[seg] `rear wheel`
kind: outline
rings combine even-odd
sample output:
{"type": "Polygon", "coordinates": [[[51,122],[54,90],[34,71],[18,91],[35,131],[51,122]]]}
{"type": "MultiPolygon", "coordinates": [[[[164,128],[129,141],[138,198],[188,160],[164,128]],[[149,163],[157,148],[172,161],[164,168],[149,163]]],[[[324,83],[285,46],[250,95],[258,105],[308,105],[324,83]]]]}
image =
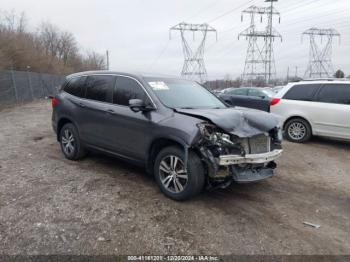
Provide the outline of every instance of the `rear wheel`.
{"type": "Polygon", "coordinates": [[[300,118],[296,118],[288,121],[285,127],[285,133],[286,139],[292,142],[299,143],[303,143],[309,140],[310,140],[311,136],[312,136],[312,132],[310,124],[305,120],[300,118]]]}
{"type": "Polygon", "coordinates": [[[178,147],[172,146],[164,149],[159,153],[155,161],[154,172],[155,178],[162,192],[167,196],[172,199],[181,201],[189,199],[202,191],[205,181],[204,169],[200,159],[195,153],[190,151],[188,155],[187,168],[185,166],[185,154],[184,150],[178,147]]]}
{"type": "Polygon", "coordinates": [[[76,128],[73,124],[69,123],[63,126],[60,131],[60,141],[61,149],[65,157],[70,160],[78,160],[82,158],[86,155],[86,152],[82,145],[76,128]]]}

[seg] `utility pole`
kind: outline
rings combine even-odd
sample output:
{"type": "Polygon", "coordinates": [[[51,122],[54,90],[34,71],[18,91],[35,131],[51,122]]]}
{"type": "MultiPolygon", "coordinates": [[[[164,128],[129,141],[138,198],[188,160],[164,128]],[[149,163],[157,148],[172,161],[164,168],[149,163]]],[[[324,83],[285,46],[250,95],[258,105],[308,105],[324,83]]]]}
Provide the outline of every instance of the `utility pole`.
{"type": "Polygon", "coordinates": [[[288,84],[289,81],[289,65],[287,69],[287,73],[286,80],[288,84]]]}
{"type": "Polygon", "coordinates": [[[108,71],[110,68],[109,56],[109,52],[110,51],[106,50],[106,66],[108,71]]]}
{"type": "Polygon", "coordinates": [[[332,48],[333,38],[338,37],[340,42],[340,34],[336,30],[331,28],[327,29],[311,28],[302,33],[302,39],[304,36],[308,36],[310,40],[309,61],[307,69],[304,77],[315,78],[329,77],[333,77],[334,71],[332,63],[332,48]],[[322,42],[323,38],[326,38],[326,44],[322,47],[318,46],[319,41],[322,42]]]}
{"type": "Polygon", "coordinates": [[[295,69],[295,78],[299,77],[298,76],[298,66],[296,66],[295,69]]]}
{"type": "Polygon", "coordinates": [[[205,23],[203,24],[191,24],[183,22],[170,28],[170,40],[171,38],[171,31],[180,31],[182,41],[182,45],[184,57],[184,61],[183,68],[181,74],[183,77],[191,79],[196,79],[203,83],[204,83],[207,77],[207,72],[205,67],[204,58],[205,43],[208,32],[215,32],[217,40],[217,30],[205,23]],[[199,45],[195,51],[192,49],[186,37],[186,32],[191,32],[193,35],[193,39],[195,38],[195,34],[198,32],[202,33],[201,41],[199,45]]]}

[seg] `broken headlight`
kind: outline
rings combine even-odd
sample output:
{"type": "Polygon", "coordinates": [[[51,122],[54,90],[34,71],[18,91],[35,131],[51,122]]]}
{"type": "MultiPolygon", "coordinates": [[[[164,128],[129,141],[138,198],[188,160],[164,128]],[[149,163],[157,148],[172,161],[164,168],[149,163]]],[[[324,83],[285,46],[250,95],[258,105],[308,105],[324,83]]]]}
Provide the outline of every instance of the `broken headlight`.
{"type": "Polygon", "coordinates": [[[244,155],[245,153],[244,149],[241,145],[238,137],[224,133],[220,128],[210,123],[204,122],[197,125],[199,129],[202,139],[201,145],[208,150],[210,150],[215,157],[218,157],[219,155],[232,154],[244,155]]]}
{"type": "Polygon", "coordinates": [[[197,125],[202,136],[205,140],[209,141],[213,144],[221,144],[222,142],[226,143],[233,144],[230,139],[230,135],[220,132],[216,126],[209,123],[200,123],[197,125]]]}

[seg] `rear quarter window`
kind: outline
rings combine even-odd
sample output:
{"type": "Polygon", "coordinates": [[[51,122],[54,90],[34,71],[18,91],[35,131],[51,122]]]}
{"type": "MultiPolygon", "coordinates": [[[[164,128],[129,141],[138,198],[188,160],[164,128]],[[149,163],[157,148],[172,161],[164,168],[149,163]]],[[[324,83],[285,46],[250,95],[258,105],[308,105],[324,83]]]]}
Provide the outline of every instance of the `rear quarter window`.
{"type": "Polygon", "coordinates": [[[289,90],[283,97],[283,99],[291,100],[310,101],[314,101],[314,96],[317,91],[320,87],[320,84],[306,84],[304,85],[295,85],[289,89],[289,90]]]}
{"type": "Polygon", "coordinates": [[[318,101],[321,102],[327,103],[344,104],[350,105],[350,84],[326,84],[320,91],[318,95],[318,101]]]}

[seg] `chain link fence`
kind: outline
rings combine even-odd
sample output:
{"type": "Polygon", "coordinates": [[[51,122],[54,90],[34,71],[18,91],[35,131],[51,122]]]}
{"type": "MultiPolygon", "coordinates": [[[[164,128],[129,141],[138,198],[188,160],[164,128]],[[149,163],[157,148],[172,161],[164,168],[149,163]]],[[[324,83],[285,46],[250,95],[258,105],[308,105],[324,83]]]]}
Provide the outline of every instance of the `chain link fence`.
{"type": "Polygon", "coordinates": [[[62,84],[65,78],[64,76],[39,73],[32,72],[14,71],[0,71],[0,108],[3,107],[19,104],[18,105],[32,101],[35,99],[47,97],[47,96],[56,94],[58,86],[62,84]]]}

